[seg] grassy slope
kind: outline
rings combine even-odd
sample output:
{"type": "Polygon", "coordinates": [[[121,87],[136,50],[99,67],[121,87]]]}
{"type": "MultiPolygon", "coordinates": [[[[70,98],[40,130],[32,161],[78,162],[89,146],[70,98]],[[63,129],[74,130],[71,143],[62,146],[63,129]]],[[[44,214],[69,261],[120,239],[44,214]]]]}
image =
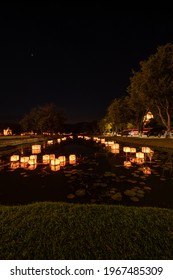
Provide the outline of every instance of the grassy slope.
{"type": "Polygon", "coordinates": [[[44,202],[23,206],[0,206],[0,259],[91,259],[173,259],[173,210],[166,209],[146,208],[100,205],[87,205],[44,202]]]}

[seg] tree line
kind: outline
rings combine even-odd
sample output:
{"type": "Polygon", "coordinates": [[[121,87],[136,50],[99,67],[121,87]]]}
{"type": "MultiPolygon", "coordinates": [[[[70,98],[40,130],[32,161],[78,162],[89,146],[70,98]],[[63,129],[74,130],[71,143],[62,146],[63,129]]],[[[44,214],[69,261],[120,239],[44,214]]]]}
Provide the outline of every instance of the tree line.
{"type": "Polygon", "coordinates": [[[119,98],[115,98],[108,107],[105,116],[99,121],[99,127],[103,130],[112,128],[111,129],[116,132],[129,127],[135,127],[141,132],[144,126],[144,117],[150,110],[154,116],[155,121],[161,124],[165,127],[167,135],[169,138],[173,119],[173,44],[169,43],[165,45],[159,46],[155,54],[150,55],[148,59],[139,62],[139,71],[135,71],[133,70],[130,78],[130,82],[125,95],[119,98]]]}

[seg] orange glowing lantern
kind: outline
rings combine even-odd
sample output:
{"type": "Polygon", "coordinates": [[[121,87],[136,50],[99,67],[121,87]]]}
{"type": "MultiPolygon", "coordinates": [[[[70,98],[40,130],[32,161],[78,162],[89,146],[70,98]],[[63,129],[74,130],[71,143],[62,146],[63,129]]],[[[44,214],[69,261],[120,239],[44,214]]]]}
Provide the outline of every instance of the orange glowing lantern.
{"type": "Polygon", "coordinates": [[[151,149],[148,147],[142,147],[142,152],[145,153],[150,153],[151,149]]]}
{"type": "Polygon", "coordinates": [[[136,153],[136,148],[130,148],[130,153],[136,153]]]}
{"type": "Polygon", "coordinates": [[[123,147],[123,151],[126,153],[129,153],[130,151],[130,147],[123,147]]]}
{"type": "Polygon", "coordinates": [[[101,141],[102,144],[106,143],[105,142],[105,138],[102,138],[101,141]]]}
{"type": "Polygon", "coordinates": [[[37,161],[34,157],[33,159],[29,159],[28,164],[30,165],[34,165],[38,162],[37,161]]]}
{"type": "Polygon", "coordinates": [[[66,157],[64,156],[59,156],[58,158],[60,161],[60,163],[65,163],[66,161],[66,157]]]}
{"type": "Polygon", "coordinates": [[[15,162],[15,161],[19,161],[19,155],[13,155],[10,157],[10,161],[15,162]]]}
{"type": "Polygon", "coordinates": [[[41,145],[32,145],[32,150],[41,150],[41,145]]]}
{"type": "Polygon", "coordinates": [[[60,165],[51,165],[51,171],[59,171],[60,169],[60,165]]]}
{"type": "Polygon", "coordinates": [[[48,140],[47,143],[48,145],[52,145],[53,144],[53,140],[48,140]]]}
{"type": "Polygon", "coordinates": [[[111,149],[119,149],[119,144],[117,143],[115,143],[111,145],[111,149]]]}
{"type": "Polygon", "coordinates": [[[136,154],[136,158],[143,159],[144,159],[144,153],[142,152],[137,152],[136,154]]]}
{"type": "Polygon", "coordinates": [[[18,168],[19,168],[19,162],[15,161],[12,161],[10,164],[10,168],[14,170],[18,168]]]}
{"type": "Polygon", "coordinates": [[[43,161],[48,161],[48,163],[50,159],[50,155],[46,154],[42,156],[42,161],[45,162],[43,161]]]}
{"type": "Polygon", "coordinates": [[[25,156],[24,156],[20,158],[20,162],[23,163],[27,163],[29,161],[29,157],[25,156]]]}
{"type": "Polygon", "coordinates": [[[119,154],[120,152],[120,150],[118,149],[111,149],[111,153],[115,154],[119,154]]]}
{"type": "Polygon", "coordinates": [[[59,143],[61,143],[61,138],[58,138],[57,141],[59,143]]]}
{"type": "Polygon", "coordinates": [[[72,164],[76,164],[76,155],[75,154],[71,154],[70,156],[69,154],[69,163],[72,164]]]}
{"type": "Polygon", "coordinates": [[[52,159],[50,160],[50,164],[56,166],[56,165],[60,165],[60,160],[57,158],[52,159]]]}
{"type": "Polygon", "coordinates": [[[32,159],[30,160],[35,159],[37,162],[37,155],[30,155],[29,159],[32,159]]]}

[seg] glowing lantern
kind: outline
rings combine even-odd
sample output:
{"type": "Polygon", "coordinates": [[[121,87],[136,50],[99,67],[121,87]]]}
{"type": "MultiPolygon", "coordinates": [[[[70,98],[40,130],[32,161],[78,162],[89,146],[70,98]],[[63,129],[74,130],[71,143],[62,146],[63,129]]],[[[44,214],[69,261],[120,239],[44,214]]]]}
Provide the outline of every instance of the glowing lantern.
{"type": "Polygon", "coordinates": [[[138,158],[143,159],[144,157],[144,153],[142,152],[137,152],[136,154],[136,158],[138,158]]]}
{"type": "Polygon", "coordinates": [[[71,154],[70,156],[69,154],[69,163],[72,164],[76,164],[76,155],[75,154],[71,154]]]}
{"type": "Polygon", "coordinates": [[[29,157],[25,156],[24,156],[20,158],[20,162],[23,163],[27,163],[29,161],[29,157]]]}
{"type": "Polygon", "coordinates": [[[66,137],[64,137],[63,136],[62,141],[64,141],[68,138],[66,137]]]}
{"type": "Polygon", "coordinates": [[[123,147],[123,151],[127,153],[130,152],[130,147],[123,147]]]}
{"type": "Polygon", "coordinates": [[[109,141],[107,142],[108,146],[110,146],[114,144],[114,141],[109,141]]]}
{"type": "Polygon", "coordinates": [[[60,169],[60,165],[51,165],[51,171],[59,171],[60,169]]]}
{"type": "Polygon", "coordinates": [[[33,159],[29,159],[28,164],[30,165],[34,165],[38,162],[37,161],[34,157],[33,159]]]}
{"type": "Polygon", "coordinates": [[[61,143],[61,139],[59,137],[57,140],[58,143],[61,143]]]}
{"type": "Polygon", "coordinates": [[[49,161],[50,159],[50,155],[46,155],[48,154],[42,156],[43,163],[45,161],[49,161]]]}
{"type": "Polygon", "coordinates": [[[119,149],[119,144],[117,143],[115,143],[111,145],[111,149],[119,149]]]}
{"type": "Polygon", "coordinates": [[[116,154],[120,153],[120,150],[118,149],[111,149],[111,153],[116,154]]]}
{"type": "Polygon", "coordinates": [[[51,159],[50,164],[56,166],[56,165],[60,165],[60,160],[57,158],[53,159],[51,159]]]}
{"type": "Polygon", "coordinates": [[[28,169],[31,170],[35,170],[37,166],[37,164],[32,164],[28,166],[28,169]]]}
{"type": "Polygon", "coordinates": [[[13,155],[10,157],[10,161],[15,162],[15,161],[19,161],[19,155],[13,155]]]}
{"type": "Polygon", "coordinates": [[[105,142],[105,138],[102,138],[101,141],[102,144],[106,143],[105,142]]]}
{"type": "Polygon", "coordinates": [[[35,150],[41,150],[41,145],[32,145],[32,149],[35,150]]]}
{"type": "Polygon", "coordinates": [[[145,153],[150,153],[151,149],[148,147],[142,147],[142,152],[145,153]]]}
{"type": "Polygon", "coordinates": [[[131,166],[131,162],[129,161],[124,161],[124,166],[126,167],[130,167],[131,166]]]}
{"type": "Polygon", "coordinates": [[[136,158],[135,161],[137,164],[143,164],[144,162],[144,158],[136,158]]]}
{"type": "Polygon", "coordinates": [[[62,166],[65,166],[66,162],[66,157],[64,156],[59,156],[58,158],[60,162],[61,167],[62,166]]]}
{"type": "Polygon", "coordinates": [[[37,159],[37,155],[30,155],[29,159],[33,160],[32,159],[38,160],[37,159]]]}
{"type": "Polygon", "coordinates": [[[53,140],[48,140],[47,143],[49,145],[53,144],[53,140]]]}
{"type": "Polygon", "coordinates": [[[130,148],[130,153],[136,153],[136,148],[130,148]]]}

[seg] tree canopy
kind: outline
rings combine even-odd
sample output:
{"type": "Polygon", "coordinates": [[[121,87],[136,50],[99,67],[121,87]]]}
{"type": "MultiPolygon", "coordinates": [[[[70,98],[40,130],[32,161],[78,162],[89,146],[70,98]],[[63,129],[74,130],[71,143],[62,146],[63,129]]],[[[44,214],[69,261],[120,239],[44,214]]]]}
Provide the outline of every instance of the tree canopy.
{"type": "Polygon", "coordinates": [[[46,105],[33,108],[32,110],[21,119],[20,123],[24,131],[32,131],[30,130],[36,131],[39,133],[45,132],[54,133],[58,132],[62,130],[65,118],[64,118],[63,114],[59,112],[54,104],[46,104],[46,105]]]}

